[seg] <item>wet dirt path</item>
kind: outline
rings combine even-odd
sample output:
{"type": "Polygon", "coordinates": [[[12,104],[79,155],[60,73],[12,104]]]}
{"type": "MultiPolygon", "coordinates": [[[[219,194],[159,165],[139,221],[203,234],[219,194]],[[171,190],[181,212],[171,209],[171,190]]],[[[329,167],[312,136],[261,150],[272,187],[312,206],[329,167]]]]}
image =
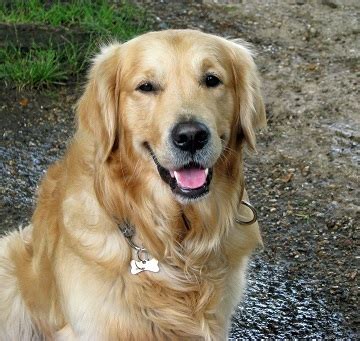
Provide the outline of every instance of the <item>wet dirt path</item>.
{"type": "MultiPolygon", "coordinates": [[[[232,339],[273,337],[280,338],[357,338],[359,331],[358,299],[359,275],[359,164],[360,160],[359,59],[359,4],[349,1],[345,7],[338,1],[324,1],[310,4],[305,1],[244,1],[240,4],[228,6],[192,4],[185,6],[175,3],[143,4],[156,16],[155,25],[159,28],[197,28],[224,36],[240,37],[253,43],[258,53],[256,59],[263,81],[263,89],[269,120],[268,128],[259,135],[258,154],[246,156],[246,174],[250,197],[259,211],[265,246],[265,250],[256,255],[250,266],[247,295],[234,317],[232,339]]],[[[49,165],[61,155],[73,130],[73,116],[72,107],[80,91],[79,87],[67,87],[51,93],[20,92],[7,88],[0,92],[0,114],[2,131],[1,150],[1,184],[2,198],[0,230],[5,231],[29,220],[33,204],[33,195],[39,179],[49,165]]]]}

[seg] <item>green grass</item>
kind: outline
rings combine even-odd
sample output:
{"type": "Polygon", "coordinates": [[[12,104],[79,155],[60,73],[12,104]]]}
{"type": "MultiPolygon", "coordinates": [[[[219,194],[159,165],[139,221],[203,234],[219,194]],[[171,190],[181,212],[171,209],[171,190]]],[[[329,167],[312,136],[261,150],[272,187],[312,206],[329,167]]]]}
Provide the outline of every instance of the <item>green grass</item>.
{"type": "Polygon", "coordinates": [[[36,0],[15,0],[0,3],[0,21],[7,23],[28,23],[47,24],[56,27],[60,26],[71,27],[75,26],[98,34],[113,35],[122,40],[128,39],[137,34],[143,32],[146,28],[144,11],[130,4],[112,4],[111,1],[102,1],[78,0],[66,2],[62,1],[53,1],[50,6],[44,5],[44,1],[36,0]]]}
{"type": "Polygon", "coordinates": [[[87,39],[81,43],[69,40],[67,44],[59,46],[50,38],[47,46],[41,46],[35,42],[30,47],[25,48],[18,42],[12,42],[4,48],[0,49],[0,79],[7,83],[14,84],[20,88],[25,87],[40,87],[61,84],[71,79],[78,79],[87,67],[90,58],[93,54],[100,42],[116,39],[122,41],[127,40],[147,30],[148,24],[145,12],[132,4],[124,3],[114,3],[110,1],[54,1],[50,2],[35,0],[15,0],[11,1],[0,1],[0,22],[15,24],[28,24],[37,25],[45,25],[53,27],[64,27],[73,32],[79,31],[86,32],[87,39]]]}
{"type": "Polygon", "coordinates": [[[0,67],[0,78],[15,84],[20,88],[27,87],[45,87],[54,84],[59,84],[66,80],[66,72],[62,69],[57,52],[52,49],[43,50],[41,49],[32,49],[25,55],[23,55],[20,49],[15,47],[10,47],[0,52],[1,58],[4,62],[0,67]]]}

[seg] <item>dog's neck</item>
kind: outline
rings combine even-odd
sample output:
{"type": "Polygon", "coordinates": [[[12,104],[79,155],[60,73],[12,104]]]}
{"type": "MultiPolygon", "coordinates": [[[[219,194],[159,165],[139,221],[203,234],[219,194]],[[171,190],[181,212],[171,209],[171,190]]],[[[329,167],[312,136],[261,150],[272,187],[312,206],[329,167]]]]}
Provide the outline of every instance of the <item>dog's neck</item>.
{"type": "Polygon", "coordinates": [[[158,216],[154,208],[151,218],[144,219],[141,215],[142,210],[135,210],[140,214],[134,214],[126,220],[132,224],[126,223],[124,219],[119,226],[121,231],[126,238],[132,251],[132,258],[131,263],[140,261],[137,252],[141,247],[149,257],[149,260],[155,259],[160,261],[160,269],[162,265],[176,266],[176,268],[191,269],[191,273],[201,272],[204,266],[211,266],[211,259],[221,247],[224,237],[232,224],[237,208],[237,200],[232,199],[233,205],[224,200],[222,202],[217,198],[210,197],[202,201],[185,206],[175,205],[173,212],[167,211],[168,215],[165,220],[163,216],[158,216]]]}
{"type": "Polygon", "coordinates": [[[238,165],[230,169],[226,163],[218,169],[212,184],[213,190],[203,199],[184,205],[179,203],[171,192],[157,175],[153,173],[148,165],[139,164],[136,173],[131,166],[131,162],[126,162],[126,157],[114,159],[95,171],[95,188],[98,199],[109,215],[119,222],[127,220],[136,228],[136,240],[145,247],[150,254],[161,262],[165,262],[178,267],[188,267],[200,269],[220,247],[227,232],[233,224],[239,202],[239,195],[243,190],[243,181],[241,165],[241,158],[232,161],[238,165]]]}

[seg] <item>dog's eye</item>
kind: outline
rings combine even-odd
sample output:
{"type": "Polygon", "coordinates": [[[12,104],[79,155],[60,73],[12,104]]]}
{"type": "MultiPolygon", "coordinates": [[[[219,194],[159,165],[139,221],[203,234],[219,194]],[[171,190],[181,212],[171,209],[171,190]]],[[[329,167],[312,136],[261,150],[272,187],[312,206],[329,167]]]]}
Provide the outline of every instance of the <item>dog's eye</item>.
{"type": "Polygon", "coordinates": [[[207,87],[217,87],[221,82],[219,78],[214,75],[206,75],[205,79],[205,83],[207,87]]]}
{"type": "Polygon", "coordinates": [[[136,90],[138,90],[144,92],[150,92],[155,91],[155,88],[153,84],[149,82],[145,82],[138,86],[136,90]]]}

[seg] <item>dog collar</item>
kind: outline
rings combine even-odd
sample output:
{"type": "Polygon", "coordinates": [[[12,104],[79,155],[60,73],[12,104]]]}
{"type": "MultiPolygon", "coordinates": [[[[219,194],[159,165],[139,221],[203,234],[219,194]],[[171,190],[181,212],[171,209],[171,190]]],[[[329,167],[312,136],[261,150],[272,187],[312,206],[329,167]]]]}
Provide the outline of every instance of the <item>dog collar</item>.
{"type": "Polygon", "coordinates": [[[247,221],[243,221],[238,218],[235,218],[235,222],[238,224],[243,225],[250,225],[256,222],[257,220],[257,212],[253,205],[252,206],[249,202],[242,200],[241,199],[241,204],[247,206],[245,207],[249,207],[253,214],[253,218],[251,220],[247,221]]]}
{"type": "MultiPolygon", "coordinates": [[[[120,230],[126,239],[129,245],[136,253],[136,259],[132,259],[130,263],[130,272],[134,275],[138,274],[144,271],[155,272],[155,273],[159,272],[159,263],[157,259],[151,257],[148,251],[143,246],[139,246],[132,240],[135,235],[135,229],[133,225],[126,221],[122,222],[124,223],[118,225],[120,230]]],[[[236,223],[242,225],[251,225],[257,221],[257,211],[249,202],[242,200],[241,204],[246,206],[251,210],[253,214],[253,218],[248,221],[244,221],[238,218],[234,218],[236,223]]],[[[183,213],[182,217],[184,221],[186,228],[190,230],[190,224],[188,220],[183,213]]]]}

